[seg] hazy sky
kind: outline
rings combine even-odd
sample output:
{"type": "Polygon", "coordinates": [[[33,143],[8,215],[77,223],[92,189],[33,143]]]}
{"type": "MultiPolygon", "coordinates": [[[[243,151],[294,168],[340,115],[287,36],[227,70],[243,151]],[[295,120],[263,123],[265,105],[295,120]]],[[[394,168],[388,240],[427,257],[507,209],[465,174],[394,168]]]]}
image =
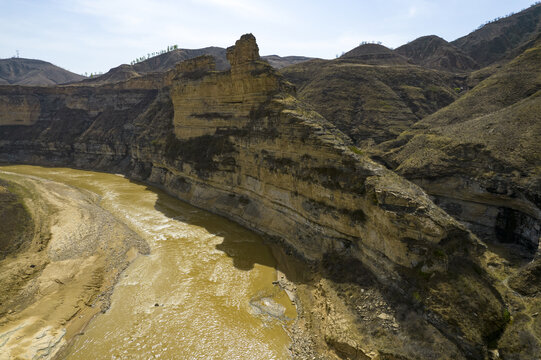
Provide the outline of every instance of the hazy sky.
{"type": "Polygon", "coordinates": [[[209,46],[229,47],[244,33],[252,32],[257,38],[261,54],[296,55],[330,58],[356,47],[361,41],[382,41],[387,47],[397,47],[420,36],[436,34],[450,41],[467,34],[484,22],[528,7],[535,0],[369,0],[335,0],[329,1],[307,0],[90,0],[0,0],[0,58],[13,57],[18,49],[21,57],[42,59],[77,73],[104,71],[154,51],[166,49],[168,45],[177,44],[181,48],[199,48],[209,46]]]}

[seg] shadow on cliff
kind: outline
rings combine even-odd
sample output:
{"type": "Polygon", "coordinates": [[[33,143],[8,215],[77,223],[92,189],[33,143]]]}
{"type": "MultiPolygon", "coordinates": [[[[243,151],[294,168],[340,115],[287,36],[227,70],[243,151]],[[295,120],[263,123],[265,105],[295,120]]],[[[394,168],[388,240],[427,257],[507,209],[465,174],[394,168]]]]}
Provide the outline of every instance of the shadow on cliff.
{"type": "Polygon", "coordinates": [[[234,266],[239,270],[248,271],[252,270],[256,264],[275,268],[286,275],[289,280],[295,282],[309,282],[309,265],[296,257],[291,250],[284,248],[282,244],[277,244],[268,240],[254,232],[232,221],[220,216],[198,208],[175,198],[164,191],[137,181],[133,181],[140,185],[146,186],[148,190],[154,192],[157,196],[154,208],[169,218],[181,221],[190,225],[205,229],[209,234],[222,238],[222,243],[215,245],[216,249],[224,253],[231,258],[234,266]]]}
{"type": "MultiPolygon", "coordinates": [[[[337,284],[348,284],[361,287],[378,287],[377,281],[372,273],[358,260],[341,257],[331,253],[325,255],[320,263],[311,263],[299,256],[291,246],[284,242],[261,235],[219,215],[198,208],[174,197],[162,189],[133,180],[129,180],[140,185],[155,193],[157,197],[154,208],[169,218],[181,221],[190,225],[202,228],[211,235],[222,237],[222,242],[214,247],[230,257],[235,268],[245,271],[251,271],[256,264],[274,268],[286,276],[287,280],[296,284],[314,285],[322,278],[326,278],[337,284]]],[[[192,241],[199,241],[195,237],[192,241]]]]}

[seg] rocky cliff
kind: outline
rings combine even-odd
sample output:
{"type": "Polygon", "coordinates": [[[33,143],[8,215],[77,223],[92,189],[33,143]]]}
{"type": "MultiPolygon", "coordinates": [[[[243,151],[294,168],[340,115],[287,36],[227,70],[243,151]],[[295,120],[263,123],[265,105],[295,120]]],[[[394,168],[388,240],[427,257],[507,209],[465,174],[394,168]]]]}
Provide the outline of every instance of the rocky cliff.
{"type": "MultiPolygon", "coordinates": [[[[234,220],[286,244],[307,260],[323,265],[327,270],[327,278],[334,284],[350,283],[356,294],[361,294],[359,280],[368,275],[388,297],[389,308],[395,311],[399,306],[417,308],[416,321],[425,329],[432,329],[429,338],[418,337],[415,329],[405,326],[380,334],[367,331],[357,309],[359,303],[344,300],[345,291],[336,296],[345,302],[331,311],[327,305],[322,317],[348,313],[352,321],[322,322],[320,339],[339,355],[356,354],[357,358],[400,356],[410,358],[486,358],[488,345],[500,336],[508,321],[504,301],[494,286],[495,282],[479,259],[485,249],[475,236],[433,203],[419,187],[370,160],[351,144],[349,139],[317,113],[296,98],[294,88],[261,59],[253,35],[245,35],[226,53],[232,69],[216,72],[213,59],[206,56],[180,63],[160,89],[156,86],[159,82],[127,82],[101,87],[77,86],[50,88],[0,87],[0,103],[13,103],[12,97],[35,96],[40,114],[20,126],[6,120],[0,128],[0,161],[71,166],[124,173],[131,177],[160,185],[179,198],[234,220]]],[[[378,324],[391,321],[388,314],[371,320],[378,324]]],[[[31,113],[26,102],[20,102],[20,113],[31,113]]]]}

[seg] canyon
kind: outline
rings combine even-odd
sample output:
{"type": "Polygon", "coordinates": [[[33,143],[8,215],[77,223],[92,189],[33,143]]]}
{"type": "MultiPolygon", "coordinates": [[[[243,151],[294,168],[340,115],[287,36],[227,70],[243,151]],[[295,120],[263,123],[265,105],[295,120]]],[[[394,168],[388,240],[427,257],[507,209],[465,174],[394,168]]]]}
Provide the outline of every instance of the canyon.
{"type": "MultiPolygon", "coordinates": [[[[295,358],[390,359],[530,359],[541,354],[539,238],[541,234],[539,155],[539,42],[530,42],[528,49],[484,74],[468,75],[440,70],[448,65],[455,71],[469,71],[488,61],[437,38],[422,39],[410,48],[429,41],[428,54],[404,48],[397,53],[374,44],[363,45],[335,60],[309,60],[277,70],[261,59],[254,35],[246,34],[224,52],[230,68],[217,67],[216,56],[204,55],[180,62],[170,69],[101,81],[97,79],[53,87],[0,85],[0,162],[113,172],[158,187],[177,199],[231,220],[260,234],[273,250],[279,275],[275,285],[287,290],[297,307],[296,321],[288,329],[292,342],[289,352],[295,358]],[[522,145],[516,149],[503,141],[511,134],[522,145]],[[522,134],[514,133],[513,117],[521,118],[522,134]],[[354,102],[369,89],[374,91],[365,103],[354,102]],[[456,62],[433,60],[460,54],[456,62]],[[413,60],[439,69],[420,68],[413,60]],[[345,88],[340,81],[350,81],[355,84],[345,88]]],[[[136,242],[137,253],[149,253],[148,247],[127,227],[120,242],[122,270],[136,256],[128,251],[136,242]]],[[[118,273],[96,285],[100,295],[107,292],[118,273]]],[[[17,216],[37,219],[35,214],[24,215],[14,207],[17,216]]],[[[33,272],[47,269],[45,260],[33,272]]],[[[13,180],[18,185],[39,180],[13,180]]],[[[541,7],[535,6],[528,12],[536,14],[541,7]]]]}

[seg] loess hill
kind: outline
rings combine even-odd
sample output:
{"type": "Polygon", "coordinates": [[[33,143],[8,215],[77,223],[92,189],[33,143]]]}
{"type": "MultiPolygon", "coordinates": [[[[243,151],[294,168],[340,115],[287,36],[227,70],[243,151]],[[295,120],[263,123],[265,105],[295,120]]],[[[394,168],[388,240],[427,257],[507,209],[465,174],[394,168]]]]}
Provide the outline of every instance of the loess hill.
{"type": "Polygon", "coordinates": [[[333,60],[313,60],[290,66],[280,70],[285,78],[297,86],[299,98],[305,101],[351,138],[357,146],[366,146],[372,143],[378,143],[394,138],[424,117],[451,103],[456,99],[464,78],[446,72],[425,68],[412,64],[403,56],[383,46],[374,44],[365,44],[346,53],[341,57],[333,60]]]}
{"type": "Polygon", "coordinates": [[[478,64],[473,59],[458,48],[441,38],[435,35],[421,37],[411,42],[396,49],[397,53],[409,59],[415,64],[423,67],[454,72],[467,72],[479,68],[478,64]]]}
{"type": "MultiPolygon", "coordinates": [[[[219,47],[208,47],[199,49],[176,49],[132,65],[124,64],[110,70],[106,73],[97,77],[85,80],[84,84],[106,84],[122,82],[132,78],[140,77],[151,74],[164,73],[171,71],[180,62],[201,56],[206,55],[212,56],[216,64],[216,69],[223,71],[229,69],[230,65],[226,57],[226,49],[219,47]]],[[[277,69],[309,60],[311,58],[299,56],[291,56],[281,57],[277,55],[262,56],[262,59],[266,61],[272,66],[277,69]]]]}
{"type": "Polygon", "coordinates": [[[47,62],[39,60],[19,58],[11,58],[9,59],[0,59],[0,84],[9,85],[42,85],[44,86],[62,84],[83,80],[85,77],[68,71],[47,62]]]}
{"type": "Polygon", "coordinates": [[[450,43],[465,53],[473,59],[482,67],[490,65],[497,62],[509,60],[520,54],[528,44],[538,36],[541,29],[541,4],[538,3],[518,13],[487,24],[481,27],[477,30],[450,43]]]}

